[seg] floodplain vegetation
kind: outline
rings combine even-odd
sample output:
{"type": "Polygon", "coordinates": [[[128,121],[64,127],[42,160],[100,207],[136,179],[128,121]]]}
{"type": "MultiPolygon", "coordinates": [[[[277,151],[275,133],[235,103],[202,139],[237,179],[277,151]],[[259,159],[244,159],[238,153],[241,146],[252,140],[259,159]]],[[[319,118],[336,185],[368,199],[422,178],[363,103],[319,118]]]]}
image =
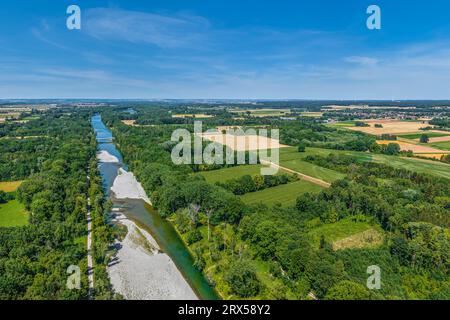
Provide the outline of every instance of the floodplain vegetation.
{"type": "Polygon", "coordinates": [[[87,230],[86,224],[87,198],[91,198],[93,222],[96,229],[93,239],[94,270],[96,282],[93,298],[104,299],[114,298],[106,271],[113,232],[106,222],[105,207],[101,181],[96,168],[96,142],[89,123],[90,114],[58,109],[42,113],[37,117],[21,123],[9,121],[0,124],[0,147],[2,151],[0,161],[0,300],[35,300],[88,299],[86,246],[87,230]],[[79,290],[71,290],[67,285],[69,266],[79,267],[81,281],[79,290]],[[36,137],[22,140],[16,137],[36,137]]]}

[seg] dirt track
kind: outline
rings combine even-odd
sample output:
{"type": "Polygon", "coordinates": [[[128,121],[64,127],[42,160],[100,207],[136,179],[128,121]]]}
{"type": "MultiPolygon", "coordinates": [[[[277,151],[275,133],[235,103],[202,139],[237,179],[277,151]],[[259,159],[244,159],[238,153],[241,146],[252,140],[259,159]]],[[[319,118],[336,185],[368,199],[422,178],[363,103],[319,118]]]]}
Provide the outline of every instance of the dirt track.
{"type": "Polygon", "coordinates": [[[268,164],[273,167],[277,168],[290,173],[296,174],[303,180],[308,181],[315,184],[323,187],[328,188],[332,185],[331,184],[323,180],[312,177],[301,173],[290,169],[265,160],[261,160],[259,161],[263,164],[268,164]]]}

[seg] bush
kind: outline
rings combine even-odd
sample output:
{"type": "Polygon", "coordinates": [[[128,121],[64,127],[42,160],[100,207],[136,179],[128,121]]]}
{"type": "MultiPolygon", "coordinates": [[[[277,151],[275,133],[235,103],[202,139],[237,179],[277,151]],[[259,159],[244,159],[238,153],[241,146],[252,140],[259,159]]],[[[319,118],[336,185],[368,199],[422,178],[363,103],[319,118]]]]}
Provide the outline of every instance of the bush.
{"type": "Polygon", "coordinates": [[[187,241],[189,245],[191,245],[203,239],[201,232],[197,229],[193,230],[195,231],[190,232],[187,238],[187,241]]]}
{"type": "Polygon", "coordinates": [[[341,281],[329,289],[327,293],[325,298],[328,300],[370,300],[370,293],[362,284],[351,281],[341,281]]]}
{"type": "Polygon", "coordinates": [[[424,134],[422,134],[420,138],[420,142],[423,143],[427,143],[429,142],[429,138],[428,135],[424,134]]]}
{"type": "Polygon", "coordinates": [[[243,260],[239,260],[232,263],[226,275],[225,279],[233,292],[241,297],[249,297],[256,296],[260,291],[260,284],[257,278],[255,269],[249,261],[243,260]]]}
{"type": "Polygon", "coordinates": [[[9,201],[14,199],[14,195],[10,193],[6,193],[6,192],[0,190],[0,204],[7,203],[9,201]]]}

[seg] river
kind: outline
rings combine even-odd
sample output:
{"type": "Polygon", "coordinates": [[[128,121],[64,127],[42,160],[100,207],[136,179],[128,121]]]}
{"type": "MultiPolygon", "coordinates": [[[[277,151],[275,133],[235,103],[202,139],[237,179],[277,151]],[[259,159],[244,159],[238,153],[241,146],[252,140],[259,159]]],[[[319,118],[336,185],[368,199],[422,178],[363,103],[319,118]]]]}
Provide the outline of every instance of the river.
{"type": "Polygon", "coordinates": [[[200,299],[211,300],[219,299],[215,291],[208,283],[203,274],[193,266],[194,261],[188,250],[173,227],[170,222],[162,218],[156,210],[142,200],[129,199],[125,200],[120,200],[114,199],[111,194],[110,189],[118,173],[119,168],[128,169],[121,154],[117,149],[113,141],[113,137],[111,132],[104,124],[100,115],[92,116],[91,123],[96,134],[98,151],[106,151],[119,159],[120,163],[99,163],[99,170],[102,177],[103,186],[105,193],[111,200],[114,207],[120,207],[128,219],[132,220],[151,234],[157,242],[161,249],[170,257],[193,290],[200,299]]]}

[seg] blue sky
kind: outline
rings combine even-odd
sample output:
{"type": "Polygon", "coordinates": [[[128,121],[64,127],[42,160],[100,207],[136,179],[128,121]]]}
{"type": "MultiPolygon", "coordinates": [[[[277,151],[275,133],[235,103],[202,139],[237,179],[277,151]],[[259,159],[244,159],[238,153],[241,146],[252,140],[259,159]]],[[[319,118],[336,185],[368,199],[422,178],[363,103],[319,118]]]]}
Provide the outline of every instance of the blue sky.
{"type": "Polygon", "coordinates": [[[348,0],[342,1],[306,0],[239,0],[129,0],[125,1],[65,0],[2,1],[0,8],[0,98],[181,98],[352,99],[450,99],[450,2],[445,0],[348,0]],[[374,31],[366,29],[366,8],[372,4],[380,5],[382,12],[382,29],[374,31]],[[81,7],[82,30],[69,31],[66,27],[66,9],[72,3],[81,7]]]}

